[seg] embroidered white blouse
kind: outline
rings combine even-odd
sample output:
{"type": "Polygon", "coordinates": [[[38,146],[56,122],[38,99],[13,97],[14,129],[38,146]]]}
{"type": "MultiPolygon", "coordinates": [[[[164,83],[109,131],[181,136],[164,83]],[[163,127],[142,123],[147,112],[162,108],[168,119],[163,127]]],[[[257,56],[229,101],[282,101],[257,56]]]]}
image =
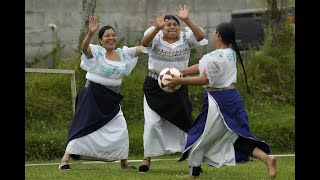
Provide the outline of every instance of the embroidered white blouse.
{"type": "Polygon", "coordinates": [[[202,86],[205,87],[222,88],[229,87],[232,83],[236,83],[237,79],[236,58],[236,53],[230,48],[228,48],[224,49],[218,49],[204,55],[199,62],[199,74],[201,76],[205,70],[209,81],[209,84],[202,86]]]}
{"type": "MultiPolygon", "coordinates": [[[[190,54],[190,47],[200,45],[205,45],[209,42],[206,38],[198,42],[193,34],[191,30],[184,32],[180,31],[179,40],[171,44],[163,40],[163,32],[160,30],[153,39],[152,43],[152,47],[143,47],[142,51],[149,54],[148,65],[148,69],[158,74],[166,67],[172,67],[180,69],[187,67],[189,62],[190,54]]],[[[145,35],[155,27],[152,26],[146,30],[144,34],[145,35]]]]}
{"type": "Polygon", "coordinates": [[[120,57],[120,61],[114,61],[110,60],[105,57],[106,50],[102,46],[90,44],[89,46],[93,55],[93,57],[89,59],[82,52],[80,67],[86,71],[87,71],[86,75],[86,79],[91,81],[97,83],[101,84],[105,86],[120,86],[122,82],[122,78],[126,75],[129,75],[135,66],[137,62],[138,57],[135,57],[136,47],[130,47],[124,46],[121,48],[117,48],[116,51],[120,57]]]}

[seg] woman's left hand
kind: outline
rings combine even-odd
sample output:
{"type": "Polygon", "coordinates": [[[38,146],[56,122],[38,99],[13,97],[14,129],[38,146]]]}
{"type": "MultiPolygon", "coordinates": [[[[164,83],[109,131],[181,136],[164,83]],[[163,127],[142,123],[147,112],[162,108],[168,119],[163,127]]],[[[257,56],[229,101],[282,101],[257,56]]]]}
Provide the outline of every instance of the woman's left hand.
{"type": "Polygon", "coordinates": [[[184,20],[188,19],[188,13],[190,6],[188,6],[184,5],[182,9],[182,7],[180,4],[176,9],[177,12],[175,13],[177,17],[179,17],[181,20],[186,21],[184,20]]]}
{"type": "Polygon", "coordinates": [[[167,84],[168,87],[173,88],[178,85],[181,84],[180,82],[183,77],[176,76],[172,74],[171,73],[172,78],[164,79],[170,82],[167,84]]]}

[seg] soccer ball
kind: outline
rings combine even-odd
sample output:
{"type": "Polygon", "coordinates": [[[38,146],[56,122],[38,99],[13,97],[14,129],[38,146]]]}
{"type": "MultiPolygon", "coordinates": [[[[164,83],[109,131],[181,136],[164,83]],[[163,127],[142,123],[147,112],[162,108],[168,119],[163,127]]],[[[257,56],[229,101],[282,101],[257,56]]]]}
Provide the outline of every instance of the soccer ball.
{"type": "Polygon", "coordinates": [[[182,77],[182,75],[180,71],[178,69],[174,68],[170,68],[166,67],[168,68],[164,68],[160,73],[158,77],[158,83],[161,89],[165,91],[165,92],[169,92],[169,93],[177,91],[181,86],[182,85],[178,85],[173,88],[167,87],[166,85],[171,81],[165,80],[172,78],[172,75],[178,76],[182,77]]]}

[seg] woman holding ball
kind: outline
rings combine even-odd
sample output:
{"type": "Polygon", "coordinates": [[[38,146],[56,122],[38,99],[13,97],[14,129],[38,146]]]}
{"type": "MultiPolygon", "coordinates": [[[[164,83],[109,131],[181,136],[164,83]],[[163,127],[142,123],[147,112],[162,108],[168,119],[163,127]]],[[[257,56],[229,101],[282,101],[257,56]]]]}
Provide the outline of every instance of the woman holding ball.
{"type": "MultiPolygon", "coordinates": [[[[242,98],[238,91],[234,85],[237,80],[237,72],[236,65],[238,56],[243,68],[242,58],[235,39],[235,29],[231,23],[226,22],[218,25],[213,35],[213,41],[217,49],[203,56],[199,63],[187,68],[183,69],[184,75],[200,74],[195,77],[181,77],[175,76],[169,79],[170,83],[168,85],[172,87],[180,84],[205,86],[206,90],[204,92],[204,103],[201,110],[188,134],[186,146],[180,161],[182,161],[188,158],[188,162],[190,174],[182,177],[188,179],[194,179],[199,177],[201,172],[201,165],[204,161],[211,166],[219,168],[224,165],[231,166],[235,166],[237,162],[247,162],[251,156],[261,160],[267,166],[268,174],[273,179],[277,174],[277,163],[276,158],[268,155],[272,151],[268,144],[251,134],[249,124],[248,118],[242,98]]],[[[244,70],[245,79],[246,83],[246,74],[244,70]]],[[[248,92],[250,92],[248,86],[247,87],[248,92]]]]}
{"type": "Polygon", "coordinates": [[[191,103],[189,99],[187,86],[184,85],[177,91],[169,93],[164,91],[159,87],[158,80],[158,76],[161,71],[166,68],[176,68],[179,70],[187,67],[189,62],[191,47],[197,45],[203,45],[207,44],[204,30],[194,23],[189,17],[189,7],[178,5],[176,14],[177,18],[173,15],[164,15],[163,11],[158,11],[154,14],[155,20],[155,25],[148,28],[144,34],[141,43],[145,48],[145,52],[149,54],[148,65],[148,74],[145,78],[143,86],[144,96],[144,132],[143,136],[144,154],[144,158],[138,170],[143,173],[148,172],[152,157],[179,152],[183,152],[185,143],[186,133],[188,133],[193,123],[191,103]],[[178,18],[186,23],[191,30],[184,32],[180,32],[180,23],[178,18]]]}

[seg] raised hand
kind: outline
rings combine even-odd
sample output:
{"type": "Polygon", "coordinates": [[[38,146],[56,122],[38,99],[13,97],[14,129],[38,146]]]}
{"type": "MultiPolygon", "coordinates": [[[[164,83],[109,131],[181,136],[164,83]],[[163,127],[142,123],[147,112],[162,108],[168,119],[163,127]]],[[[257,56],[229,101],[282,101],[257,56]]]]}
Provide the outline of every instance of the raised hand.
{"type": "Polygon", "coordinates": [[[188,13],[190,6],[188,6],[184,5],[182,9],[182,6],[180,5],[176,8],[176,12],[175,15],[179,18],[184,21],[189,18],[188,15],[188,13]]]}
{"type": "Polygon", "coordinates": [[[156,22],[156,27],[160,29],[163,27],[164,27],[165,23],[164,18],[164,13],[161,11],[157,11],[154,15],[156,22]]]}
{"type": "Polygon", "coordinates": [[[89,31],[93,33],[99,28],[100,23],[97,23],[97,21],[95,17],[93,16],[92,15],[89,19],[89,31]]]}
{"type": "Polygon", "coordinates": [[[153,19],[150,19],[148,23],[148,27],[147,25],[148,28],[152,26],[153,24],[153,19]]]}

